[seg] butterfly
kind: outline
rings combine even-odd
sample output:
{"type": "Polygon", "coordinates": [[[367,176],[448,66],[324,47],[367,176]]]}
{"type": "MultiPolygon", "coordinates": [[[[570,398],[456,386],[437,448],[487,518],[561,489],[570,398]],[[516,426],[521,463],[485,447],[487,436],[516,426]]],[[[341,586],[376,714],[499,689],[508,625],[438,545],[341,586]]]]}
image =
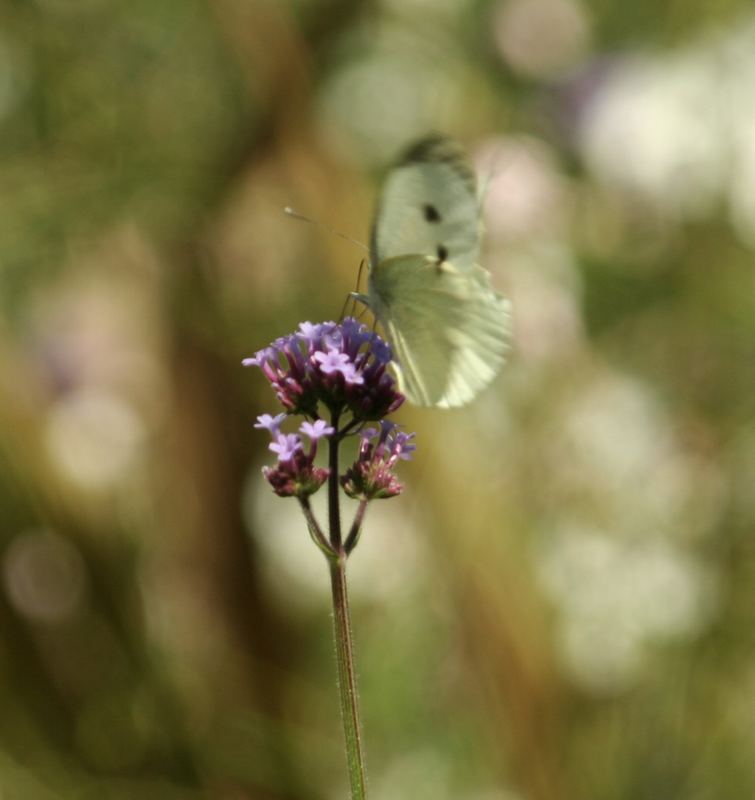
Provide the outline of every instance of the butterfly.
{"type": "Polygon", "coordinates": [[[448,408],[466,405],[495,378],[505,360],[510,328],[510,303],[492,288],[489,273],[478,264],[481,226],[475,174],[458,144],[446,137],[434,134],[411,145],[385,178],[372,229],[367,294],[352,295],[369,308],[385,330],[393,349],[400,390],[415,405],[448,408]]]}

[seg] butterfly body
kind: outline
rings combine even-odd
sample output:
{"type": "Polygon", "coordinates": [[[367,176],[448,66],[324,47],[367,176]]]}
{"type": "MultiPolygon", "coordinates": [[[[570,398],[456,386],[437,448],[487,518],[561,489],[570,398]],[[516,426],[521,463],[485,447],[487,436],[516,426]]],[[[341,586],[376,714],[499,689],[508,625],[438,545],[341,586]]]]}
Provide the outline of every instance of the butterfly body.
{"type": "Polygon", "coordinates": [[[475,176],[457,145],[446,137],[434,136],[422,140],[409,149],[386,179],[373,226],[367,295],[356,296],[368,305],[385,329],[394,350],[401,389],[410,401],[421,406],[452,407],[466,404],[493,380],[504,361],[509,329],[509,303],[491,287],[489,274],[478,264],[480,228],[475,176]]]}

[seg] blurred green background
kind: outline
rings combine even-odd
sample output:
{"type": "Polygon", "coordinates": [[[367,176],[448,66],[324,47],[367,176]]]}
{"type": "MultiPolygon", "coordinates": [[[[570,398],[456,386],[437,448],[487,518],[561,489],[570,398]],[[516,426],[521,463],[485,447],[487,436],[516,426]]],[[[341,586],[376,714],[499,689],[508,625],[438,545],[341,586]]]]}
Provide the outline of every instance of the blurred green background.
{"type": "Polygon", "coordinates": [[[396,418],[417,433],[418,457],[402,467],[405,495],[371,507],[361,545],[350,560],[353,611],[372,798],[379,800],[740,800],[755,797],[755,16],[749,0],[614,3],[598,0],[237,0],[117,3],[109,0],[1,0],[0,22],[0,799],[166,798],[170,800],[336,800],[348,794],[335,682],[326,564],[309,539],[294,501],[275,498],[261,477],[268,438],[251,428],[257,413],[277,411],[269,386],[239,361],[301,321],[336,318],[363,256],[354,246],[280,213],[286,204],[365,241],[381,170],[408,141],[433,129],[465,142],[481,176],[494,174],[485,203],[485,265],[514,303],[515,343],[506,372],[474,405],[454,413],[403,407],[396,418]]]}

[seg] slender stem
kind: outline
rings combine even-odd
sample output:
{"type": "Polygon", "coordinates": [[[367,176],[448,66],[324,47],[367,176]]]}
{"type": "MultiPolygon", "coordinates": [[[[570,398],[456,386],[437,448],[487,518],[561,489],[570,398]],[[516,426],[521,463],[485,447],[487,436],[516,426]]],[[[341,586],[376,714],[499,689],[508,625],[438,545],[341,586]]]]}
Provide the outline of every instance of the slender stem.
{"type": "Polygon", "coordinates": [[[351,800],[366,800],[366,782],[358,702],[358,697],[349,612],[346,578],[346,554],[342,551],[338,558],[330,561],[333,604],[333,614],[338,674],[338,681],[344,730],[351,795],[351,800]]]}
{"type": "Polygon", "coordinates": [[[308,497],[299,498],[300,505],[305,517],[311,538],[321,551],[330,559],[336,556],[328,541],[324,535],[313,513],[308,497]]]}
{"type": "Polygon", "coordinates": [[[338,432],[341,437],[342,437],[358,428],[362,427],[366,424],[362,421],[356,419],[353,419],[338,432]]]}
{"type": "Polygon", "coordinates": [[[330,475],[328,481],[329,532],[331,545],[334,551],[340,552],[342,547],[339,499],[339,461],[338,454],[341,438],[338,431],[339,413],[332,413],[331,424],[336,432],[329,438],[329,461],[330,475]]]}
{"type": "Polygon", "coordinates": [[[366,800],[366,783],[355,669],[346,579],[346,566],[347,552],[342,542],[339,496],[339,447],[343,434],[338,431],[339,413],[332,413],[331,425],[337,431],[329,439],[329,454],[328,503],[330,548],[333,555],[329,558],[332,592],[334,632],[337,662],[338,682],[350,786],[351,800],[366,800]]]}
{"type": "Polygon", "coordinates": [[[350,554],[357,544],[361,533],[364,517],[368,503],[367,499],[362,499],[359,504],[349,533],[344,544],[344,549],[347,555],[350,554]]]}

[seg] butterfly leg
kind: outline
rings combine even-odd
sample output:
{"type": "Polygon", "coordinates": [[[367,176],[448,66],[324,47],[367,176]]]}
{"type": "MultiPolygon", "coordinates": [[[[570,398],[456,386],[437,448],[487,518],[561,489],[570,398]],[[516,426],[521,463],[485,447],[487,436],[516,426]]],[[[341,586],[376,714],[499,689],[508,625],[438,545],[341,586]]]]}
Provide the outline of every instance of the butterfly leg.
{"type": "Polygon", "coordinates": [[[352,304],[352,316],[354,316],[356,312],[356,304],[361,303],[364,308],[360,313],[359,316],[363,314],[365,308],[369,308],[368,297],[358,292],[349,292],[344,302],[341,313],[340,319],[342,320],[350,301],[352,304]]]}
{"type": "Polygon", "coordinates": [[[350,292],[347,296],[341,311],[340,320],[343,320],[344,316],[345,315],[350,301],[352,302],[350,316],[356,316],[356,305],[357,301],[361,301],[364,305],[368,305],[366,295],[360,294],[358,290],[359,290],[361,282],[363,270],[366,263],[366,259],[362,259],[359,268],[358,272],[355,292],[350,292]]]}
{"type": "Polygon", "coordinates": [[[356,319],[361,319],[365,312],[365,311],[369,309],[373,316],[373,332],[375,329],[377,321],[373,310],[370,305],[368,296],[357,292],[349,292],[349,297],[354,303],[354,307],[356,310],[356,303],[360,303],[363,307],[356,319]]]}
{"type": "MultiPolygon", "coordinates": [[[[366,261],[365,259],[361,259],[357,277],[356,290],[358,293],[360,289],[363,271],[366,261]]],[[[351,312],[353,317],[356,313],[356,299],[352,294],[352,301],[353,303],[351,312]]]]}

